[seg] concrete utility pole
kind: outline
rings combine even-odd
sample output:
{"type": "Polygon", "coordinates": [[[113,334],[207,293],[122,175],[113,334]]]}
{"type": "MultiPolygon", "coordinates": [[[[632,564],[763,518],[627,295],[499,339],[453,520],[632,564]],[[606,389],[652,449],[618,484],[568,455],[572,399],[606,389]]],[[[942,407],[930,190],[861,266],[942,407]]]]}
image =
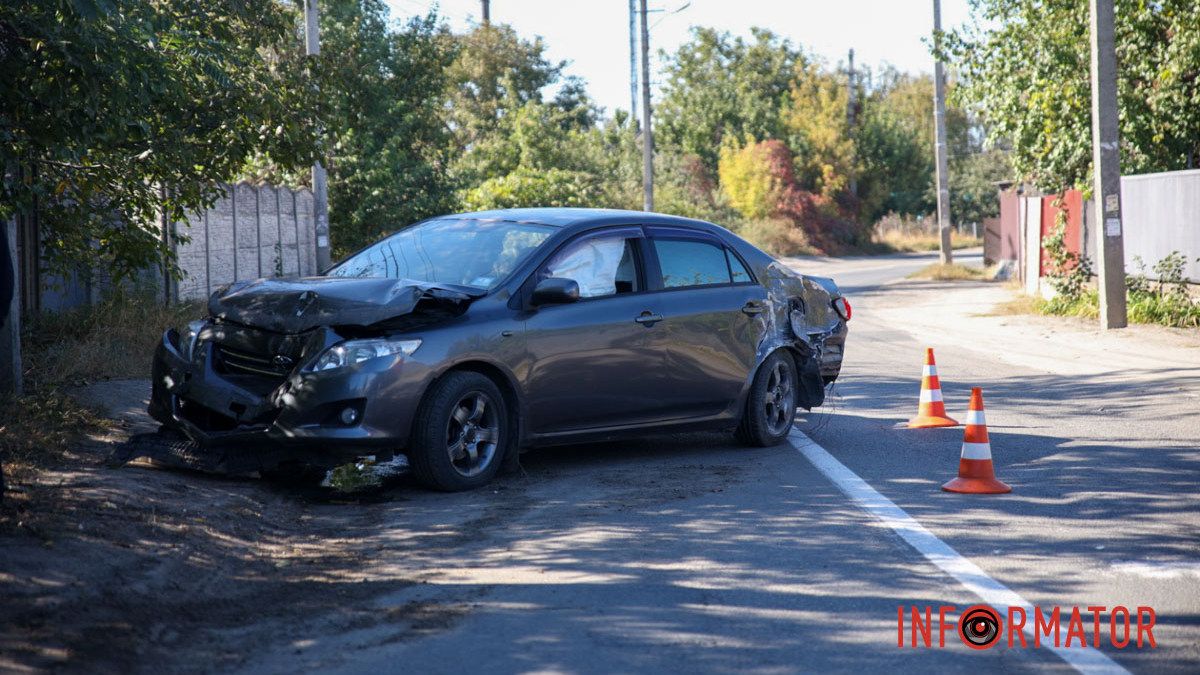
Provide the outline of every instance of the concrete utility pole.
{"type": "Polygon", "coordinates": [[[1097,245],[1100,326],[1105,329],[1121,328],[1127,326],[1127,316],[1120,190],[1119,126],[1117,92],[1117,71],[1114,34],[1114,0],[1090,0],[1092,134],[1095,217],[1098,232],[1097,245]]]}
{"type": "MultiPolygon", "coordinates": [[[[848,133],[851,139],[855,137],[857,96],[855,77],[854,60],[854,50],[851,48],[848,55],[848,80],[847,125],[848,133]]],[[[857,196],[857,181],[856,176],[852,172],[849,182],[849,189],[852,195],[857,196]]]]}
{"type": "Polygon", "coordinates": [[[20,290],[18,281],[19,267],[16,249],[17,218],[12,218],[0,221],[0,394],[10,394],[19,395],[23,394],[20,342],[20,290]]]}
{"type": "MultiPolygon", "coordinates": [[[[940,239],[940,260],[943,265],[953,263],[950,228],[947,145],[946,139],[945,112],[944,68],[940,56],[935,59],[934,84],[935,157],[936,161],[938,227],[940,239]]],[[[934,26],[934,45],[940,49],[941,20],[940,0],[933,0],[934,26]]]]}
{"type": "MultiPolygon", "coordinates": [[[[326,172],[319,159],[312,167],[313,207],[314,211],[316,246],[316,260],[319,273],[331,264],[328,210],[327,179],[326,172]]],[[[306,33],[305,47],[307,56],[314,57],[320,54],[317,0],[305,0],[304,9],[306,33]]]]}
{"type": "Polygon", "coordinates": [[[642,130],[643,149],[644,211],[653,211],[654,206],[653,193],[653,140],[651,120],[650,78],[649,57],[649,34],[647,4],[647,0],[640,0],[641,30],[641,51],[643,131],[642,130]]]}
{"type": "Polygon", "coordinates": [[[638,128],[638,89],[637,24],[637,0],[629,0],[629,48],[630,70],[630,94],[631,98],[630,116],[635,132],[638,128]]]}
{"type": "Polygon", "coordinates": [[[481,0],[482,8],[482,23],[487,26],[490,22],[490,0],[481,0]]]}

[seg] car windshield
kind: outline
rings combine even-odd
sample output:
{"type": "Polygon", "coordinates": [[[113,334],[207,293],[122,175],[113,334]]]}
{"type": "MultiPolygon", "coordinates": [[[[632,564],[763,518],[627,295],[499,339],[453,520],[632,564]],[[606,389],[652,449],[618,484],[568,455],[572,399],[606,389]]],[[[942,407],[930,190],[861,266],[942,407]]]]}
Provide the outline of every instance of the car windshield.
{"type": "Polygon", "coordinates": [[[409,227],[351,256],[329,272],[330,276],[351,277],[386,277],[491,289],[510,273],[554,231],[554,227],[535,224],[467,219],[437,219],[409,227]]]}

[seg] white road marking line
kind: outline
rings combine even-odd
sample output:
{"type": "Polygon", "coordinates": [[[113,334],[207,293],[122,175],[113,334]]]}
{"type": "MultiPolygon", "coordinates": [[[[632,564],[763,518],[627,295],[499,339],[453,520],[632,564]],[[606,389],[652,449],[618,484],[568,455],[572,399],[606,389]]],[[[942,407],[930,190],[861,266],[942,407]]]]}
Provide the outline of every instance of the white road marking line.
{"type": "MultiPolygon", "coordinates": [[[[952,577],[986,603],[994,607],[1020,606],[1025,609],[1027,616],[1033,616],[1033,605],[1018,594],[991,577],[925,528],[894,503],[873,488],[864,480],[836,459],[818,444],[800,431],[793,429],[790,434],[790,443],[843,492],[865,510],[889,527],[933,564],[952,577]]],[[[1082,648],[1076,647],[1068,648],[1049,645],[1047,648],[1081,673],[1128,674],[1127,670],[1093,647],[1082,648]]],[[[1033,638],[1033,626],[1028,621],[1025,633],[1031,645],[1033,638]]]]}

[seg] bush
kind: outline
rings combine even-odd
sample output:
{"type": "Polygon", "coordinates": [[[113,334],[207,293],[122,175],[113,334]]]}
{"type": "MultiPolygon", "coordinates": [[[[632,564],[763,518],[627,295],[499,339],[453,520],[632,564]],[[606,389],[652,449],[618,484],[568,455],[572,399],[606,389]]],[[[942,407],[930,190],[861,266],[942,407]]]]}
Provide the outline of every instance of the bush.
{"type": "Polygon", "coordinates": [[[1134,259],[1139,271],[1126,277],[1129,322],[1158,324],[1167,326],[1191,328],[1200,327],[1200,302],[1193,298],[1188,288],[1188,281],[1184,274],[1187,259],[1181,252],[1174,251],[1152,266],[1158,281],[1148,279],[1145,272],[1145,263],[1136,255],[1134,259]]]}
{"type": "Polygon", "coordinates": [[[524,168],[519,168],[513,172],[503,176],[486,180],[477,187],[466,192],[463,197],[464,206],[469,210],[480,210],[544,206],[577,207],[592,206],[601,194],[595,178],[586,173],[553,168],[543,171],[524,168]]]}
{"type": "Polygon", "coordinates": [[[763,219],[746,221],[736,226],[735,232],[749,242],[775,256],[786,256],[812,254],[816,252],[809,243],[803,231],[785,219],[763,219]]]}
{"type": "MultiPolygon", "coordinates": [[[[1200,302],[1190,294],[1187,280],[1182,273],[1187,259],[1176,250],[1153,266],[1157,281],[1147,278],[1145,264],[1138,256],[1134,259],[1139,271],[1126,277],[1127,301],[1127,318],[1130,323],[1154,324],[1180,328],[1200,328],[1200,302]]],[[[1061,228],[1056,228],[1055,232],[1046,238],[1046,248],[1057,268],[1049,276],[1051,285],[1057,292],[1053,298],[1036,302],[1037,311],[1044,314],[1096,318],[1099,313],[1098,292],[1088,286],[1091,269],[1087,256],[1064,255],[1062,249],[1061,228]]]]}

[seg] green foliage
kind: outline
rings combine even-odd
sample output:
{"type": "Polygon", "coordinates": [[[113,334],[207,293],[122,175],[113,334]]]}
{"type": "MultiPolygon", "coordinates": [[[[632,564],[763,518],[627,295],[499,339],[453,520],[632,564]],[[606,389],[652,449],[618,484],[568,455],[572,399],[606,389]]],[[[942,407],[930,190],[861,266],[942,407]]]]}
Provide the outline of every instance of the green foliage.
{"type": "Polygon", "coordinates": [[[1154,323],[1169,326],[1195,328],[1200,327],[1200,302],[1193,298],[1188,288],[1189,284],[1184,272],[1187,262],[1186,256],[1176,250],[1153,265],[1153,272],[1157,280],[1153,281],[1147,278],[1145,264],[1139,256],[1134,258],[1139,272],[1126,277],[1128,297],[1128,319],[1137,323],[1154,323]]]}
{"type": "Polygon", "coordinates": [[[779,205],[784,187],[782,183],[783,177],[774,171],[770,159],[771,148],[764,143],[750,143],[739,148],[727,143],[720,151],[718,170],[721,186],[731,206],[747,219],[762,219],[778,215],[779,205]]]}
{"type": "MultiPolygon", "coordinates": [[[[487,143],[500,133],[505,117],[530,103],[543,104],[542,89],[558,81],[566,62],[552,63],[545,58],[546,47],[540,38],[530,41],[521,39],[511,27],[503,24],[484,24],[464,35],[451,38],[456,45],[457,55],[446,71],[448,97],[443,114],[448,127],[453,130],[453,139],[459,153],[471,153],[478,145],[487,143]]],[[[551,106],[569,114],[556,120],[557,124],[575,128],[591,127],[595,120],[595,111],[578,79],[568,79],[551,106]]],[[[468,172],[467,179],[481,179],[489,176],[472,175],[468,172]]]]}
{"type": "Polygon", "coordinates": [[[383,482],[374,470],[374,463],[364,460],[358,462],[345,464],[334,468],[330,474],[329,483],[334,490],[345,493],[359,492],[378,488],[383,482]]]}
{"type": "Polygon", "coordinates": [[[13,0],[0,4],[0,156],[5,172],[22,172],[3,181],[0,218],[38,203],[50,266],[57,271],[101,263],[118,279],[130,277],[140,268],[156,264],[164,253],[156,230],[160,211],[179,221],[186,212],[212,203],[222,192],[216,182],[232,178],[253,154],[267,153],[286,168],[310,164],[316,152],[318,103],[297,36],[299,14],[294,5],[268,0],[104,0],[13,0]]]}
{"type": "Polygon", "coordinates": [[[796,161],[787,145],[778,140],[768,140],[738,148],[730,145],[723,149],[719,168],[723,191],[732,206],[750,221],[772,220],[790,222],[805,242],[829,250],[849,244],[858,244],[859,229],[848,216],[845,209],[828,196],[816,194],[801,187],[794,170],[796,161]]]}
{"type": "MultiPolygon", "coordinates": [[[[1075,303],[1089,291],[1088,285],[1093,274],[1090,259],[1085,255],[1080,255],[1069,250],[1065,242],[1065,235],[1067,215],[1066,210],[1060,208],[1057,214],[1055,227],[1042,241],[1043,248],[1049,257],[1052,268],[1046,275],[1052,288],[1056,291],[1056,300],[1066,303],[1075,303]]],[[[1055,206],[1060,206],[1060,201],[1056,200],[1055,206]]]]}
{"type": "Polygon", "coordinates": [[[575,207],[593,207],[600,191],[595,178],[588,173],[553,168],[545,170],[519,168],[509,174],[486,180],[477,187],[466,192],[463,206],[469,210],[478,210],[546,206],[575,207]]]}
{"type": "Polygon", "coordinates": [[[719,150],[727,138],[762,140],[785,136],[780,111],[789,95],[795,68],[807,62],[801,51],[766,29],[753,28],[750,41],[710,28],[694,28],[692,38],[667,59],[664,69],[665,80],[654,118],[656,142],[683,154],[699,156],[710,172],[716,170],[719,150]]]}
{"type": "Polygon", "coordinates": [[[455,45],[434,14],[414,18],[399,27],[389,27],[386,8],[380,0],[343,0],[323,3],[322,40],[331,108],[327,134],[332,143],[328,164],[330,228],[337,252],[352,251],[408,224],[455,208],[455,186],[447,171],[451,156],[451,136],[441,118],[450,67],[456,55],[455,45]]]}
{"type": "MultiPolygon", "coordinates": [[[[1157,280],[1147,278],[1145,264],[1139,256],[1134,258],[1138,271],[1126,276],[1127,306],[1127,319],[1133,323],[1144,323],[1183,328],[1200,328],[1200,302],[1193,298],[1184,271],[1188,259],[1178,251],[1174,251],[1153,265],[1153,272],[1157,280]]],[[[1094,318],[1098,316],[1099,294],[1087,285],[1093,272],[1087,257],[1068,252],[1064,244],[1065,214],[1061,212],[1055,230],[1042,241],[1055,269],[1047,277],[1057,293],[1054,297],[1037,303],[1037,310],[1046,314],[1094,318]]]]}
{"type": "Polygon", "coordinates": [[[849,90],[843,78],[814,64],[797,69],[785,118],[790,145],[795,151],[797,177],[806,188],[830,198],[845,194],[851,182],[857,180],[856,146],[847,119],[847,111],[849,90]]]}
{"type": "MultiPolygon", "coordinates": [[[[1011,170],[1008,152],[993,148],[978,151],[955,157],[951,159],[949,181],[952,221],[959,224],[982,223],[983,218],[999,216],[999,202],[996,182],[1009,178],[1011,170]]],[[[931,188],[928,201],[936,207],[936,192],[931,188]]]]}
{"type": "MultiPolygon", "coordinates": [[[[1045,190],[1056,191],[1070,187],[1087,187],[1091,168],[1089,20],[1087,0],[975,0],[975,25],[946,36],[945,49],[963,78],[957,96],[987,117],[991,139],[1011,143],[1013,164],[1018,173],[1045,190]]],[[[1116,23],[1122,174],[1181,169],[1200,157],[1200,53],[1200,5],[1191,0],[1117,0],[1116,23]]]]}

